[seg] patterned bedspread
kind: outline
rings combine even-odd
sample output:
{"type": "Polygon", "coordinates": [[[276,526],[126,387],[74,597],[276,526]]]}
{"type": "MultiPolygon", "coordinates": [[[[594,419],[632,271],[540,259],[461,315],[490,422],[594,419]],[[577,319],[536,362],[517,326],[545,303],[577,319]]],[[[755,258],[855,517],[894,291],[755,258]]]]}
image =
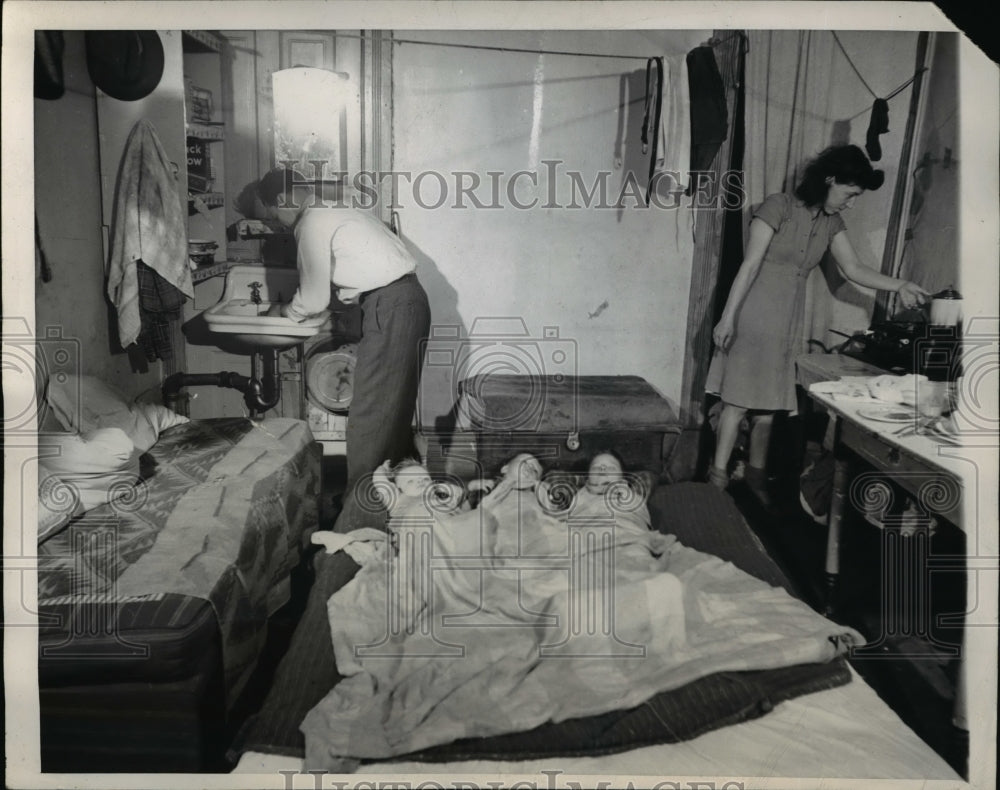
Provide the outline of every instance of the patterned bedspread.
{"type": "MultiPolygon", "coordinates": [[[[230,702],[237,695],[253,668],[266,635],[266,618],[281,605],[289,573],[299,561],[302,547],[318,523],[319,452],[304,421],[282,418],[253,422],[243,417],[194,421],[165,430],[143,461],[153,469],[128,496],[90,511],[40,546],[39,589],[40,621],[49,607],[76,603],[113,613],[116,604],[154,598],[161,594],[178,594],[211,602],[221,630],[226,688],[230,702]]],[[[62,624],[69,632],[85,637],[81,622],[62,624]]],[[[74,617],[95,617],[76,605],[74,617]]],[[[98,629],[108,618],[107,613],[98,621],[98,629]]]]}

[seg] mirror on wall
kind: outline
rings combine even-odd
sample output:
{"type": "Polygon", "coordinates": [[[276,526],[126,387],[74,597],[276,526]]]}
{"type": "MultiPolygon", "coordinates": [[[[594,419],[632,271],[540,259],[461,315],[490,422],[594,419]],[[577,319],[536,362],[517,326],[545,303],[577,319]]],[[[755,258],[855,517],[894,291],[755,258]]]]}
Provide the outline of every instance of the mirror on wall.
{"type": "MultiPolygon", "coordinates": [[[[929,70],[923,75],[921,96],[906,180],[896,242],[896,254],[883,269],[890,275],[914,281],[933,294],[951,287],[959,291],[972,285],[961,283],[959,273],[959,213],[958,35],[953,33],[935,33],[930,36],[926,62],[929,70]]],[[[886,318],[902,318],[905,312],[893,296],[885,304],[886,318]]]]}
{"type": "Polygon", "coordinates": [[[346,147],[346,110],[349,99],[349,75],[324,69],[308,67],[295,67],[274,72],[272,78],[274,109],[274,141],[275,163],[294,161],[294,167],[307,177],[335,178],[337,174],[346,174],[348,162],[346,147]],[[316,172],[313,162],[322,162],[323,172],[316,172]]]}

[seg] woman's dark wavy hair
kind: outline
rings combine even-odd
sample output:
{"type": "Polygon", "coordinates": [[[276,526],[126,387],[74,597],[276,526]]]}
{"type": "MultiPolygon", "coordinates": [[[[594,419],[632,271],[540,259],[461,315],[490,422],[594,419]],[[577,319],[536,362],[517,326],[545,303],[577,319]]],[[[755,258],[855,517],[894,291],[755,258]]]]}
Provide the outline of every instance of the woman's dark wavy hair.
{"type": "Polygon", "coordinates": [[[808,206],[817,206],[824,202],[829,190],[826,179],[832,176],[835,182],[842,184],[852,184],[867,190],[877,190],[883,185],[885,175],[883,171],[873,168],[863,151],[856,145],[830,146],[820,153],[807,165],[801,181],[795,190],[795,195],[808,206]]]}

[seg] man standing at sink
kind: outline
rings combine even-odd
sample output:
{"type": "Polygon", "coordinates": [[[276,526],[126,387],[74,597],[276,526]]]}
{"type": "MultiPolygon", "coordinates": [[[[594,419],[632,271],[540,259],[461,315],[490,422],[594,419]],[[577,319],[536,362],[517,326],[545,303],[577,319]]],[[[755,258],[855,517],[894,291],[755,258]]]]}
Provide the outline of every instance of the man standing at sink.
{"type": "Polygon", "coordinates": [[[317,185],[279,166],[243,190],[236,206],[246,217],[268,221],[292,232],[296,240],[299,286],[291,301],[271,309],[297,322],[329,309],[331,284],[344,304],[361,304],[363,333],[357,348],[354,384],[346,437],[347,479],[342,510],[333,529],[339,533],[384,523],[384,513],[372,513],[379,500],[369,489],[372,472],[387,459],[394,463],[414,453],[412,428],[425,341],[429,333],[430,313],[427,296],[415,274],[416,262],[401,240],[372,213],[349,206],[349,195],[337,195],[334,200],[316,201],[317,185]]]}

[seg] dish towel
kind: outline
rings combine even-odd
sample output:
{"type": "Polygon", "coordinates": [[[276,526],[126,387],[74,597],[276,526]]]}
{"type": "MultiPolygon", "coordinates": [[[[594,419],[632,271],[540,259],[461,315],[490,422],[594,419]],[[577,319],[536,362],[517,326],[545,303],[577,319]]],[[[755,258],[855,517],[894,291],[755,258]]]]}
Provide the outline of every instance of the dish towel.
{"type": "Polygon", "coordinates": [[[691,145],[688,74],[686,61],[683,57],[674,63],[669,57],[660,58],[650,58],[647,64],[646,110],[642,132],[643,152],[652,140],[652,149],[650,156],[650,174],[646,198],[648,204],[649,194],[659,177],[666,178],[666,189],[684,189],[687,182],[691,145]],[[659,133],[650,134],[651,130],[659,133]]]}
{"type": "Polygon", "coordinates": [[[141,330],[140,299],[136,262],[141,261],[186,297],[193,298],[193,288],[188,261],[186,233],[181,203],[172,165],[151,123],[143,118],[135,124],[126,142],[115,199],[114,221],[112,226],[108,279],[108,296],[117,309],[119,337],[122,349],[136,342],[141,330]]]}

